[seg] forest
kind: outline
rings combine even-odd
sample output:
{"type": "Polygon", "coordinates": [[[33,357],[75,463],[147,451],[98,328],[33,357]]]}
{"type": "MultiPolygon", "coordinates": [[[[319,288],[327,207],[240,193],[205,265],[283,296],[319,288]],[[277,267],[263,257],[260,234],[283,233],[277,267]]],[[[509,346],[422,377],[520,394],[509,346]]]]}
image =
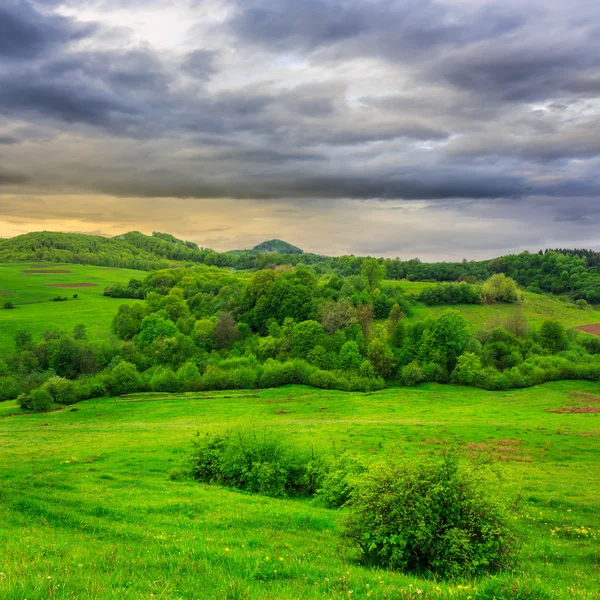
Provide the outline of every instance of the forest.
{"type": "MultiPolygon", "coordinates": [[[[0,359],[0,399],[18,399],[23,409],[46,410],[54,403],[71,403],[88,398],[145,391],[164,392],[268,388],[294,383],[348,391],[374,391],[392,382],[410,386],[424,382],[455,383],[491,390],[521,388],[555,380],[578,379],[597,381],[600,377],[600,339],[569,330],[558,320],[549,319],[532,328],[521,308],[521,292],[515,280],[501,272],[508,269],[519,279],[554,285],[553,273],[561,271],[558,281],[574,288],[596,272],[580,265],[581,259],[549,252],[544,255],[522,255],[489,261],[483,281],[472,275],[457,278],[462,281],[425,287],[419,294],[405,292],[393,279],[398,275],[394,261],[345,257],[325,274],[313,265],[272,264],[260,270],[238,271],[201,264],[156,270],[139,279],[106,287],[104,296],[139,300],[118,307],[111,326],[119,341],[88,343],[84,324],[70,331],[50,327],[38,340],[25,328],[16,331],[13,351],[0,359]],[[454,306],[470,304],[508,304],[514,308],[504,321],[475,329],[454,306]],[[409,319],[416,304],[447,307],[440,314],[419,320],[409,319]],[[536,262],[541,268],[523,268],[536,262]]],[[[588,310],[587,301],[574,295],[568,301],[578,309],[588,310]]],[[[447,265],[424,265],[443,279],[447,265]]]]}

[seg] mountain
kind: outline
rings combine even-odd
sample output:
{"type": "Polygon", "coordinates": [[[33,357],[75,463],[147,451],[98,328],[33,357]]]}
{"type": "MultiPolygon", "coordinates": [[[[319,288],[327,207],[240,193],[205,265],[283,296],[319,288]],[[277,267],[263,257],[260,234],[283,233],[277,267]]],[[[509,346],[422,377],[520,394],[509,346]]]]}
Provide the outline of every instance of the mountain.
{"type": "Polygon", "coordinates": [[[281,254],[304,254],[303,250],[285,241],[277,239],[271,239],[255,246],[252,250],[262,253],[273,253],[273,252],[281,254]]]}

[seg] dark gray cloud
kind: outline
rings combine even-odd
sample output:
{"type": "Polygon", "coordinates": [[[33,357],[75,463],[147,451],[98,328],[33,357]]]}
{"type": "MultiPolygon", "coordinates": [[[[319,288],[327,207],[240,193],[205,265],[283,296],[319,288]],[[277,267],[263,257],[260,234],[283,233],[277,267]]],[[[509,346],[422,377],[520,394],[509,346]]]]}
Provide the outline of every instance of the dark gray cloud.
{"type": "Polygon", "coordinates": [[[146,198],[241,198],[273,201],[283,199],[295,208],[304,203],[378,200],[379,211],[399,200],[431,203],[437,210],[497,219],[526,205],[519,217],[534,224],[538,210],[548,216],[547,221],[585,227],[600,220],[600,45],[600,5],[594,0],[576,0],[568,5],[560,0],[489,0],[485,3],[456,0],[202,0],[162,1],[70,0],[6,0],[0,7],[0,157],[4,166],[0,182],[27,191],[33,186],[51,193],[97,193],[146,198]]]}
{"type": "Polygon", "coordinates": [[[16,59],[30,59],[49,52],[65,44],[83,37],[92,33],[94,29],[93,24],[86,24],[76,23],[72,20],[56,14],[42,12],[32,3],[27,0],[4,0],[0,8],[0,57],[4,57],[16,59]]]}

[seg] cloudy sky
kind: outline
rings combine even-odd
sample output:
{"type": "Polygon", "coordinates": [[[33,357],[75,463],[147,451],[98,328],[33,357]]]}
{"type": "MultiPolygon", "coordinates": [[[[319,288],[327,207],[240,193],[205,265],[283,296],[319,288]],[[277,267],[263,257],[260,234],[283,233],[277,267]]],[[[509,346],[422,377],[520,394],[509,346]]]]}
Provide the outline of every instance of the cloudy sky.
{"type": "Polygon", "coordinates": [[[600,247],[600,2],[592,0],[149,0],[0,0],[0,238],[37,230],[77,231],[113,235],[132,229],[166,231],[219,250],[251,246],[267,238],[280,237],[313,252],[367,254],[434,259],[484,258],[510,252],[558,245],[600,247]]]}

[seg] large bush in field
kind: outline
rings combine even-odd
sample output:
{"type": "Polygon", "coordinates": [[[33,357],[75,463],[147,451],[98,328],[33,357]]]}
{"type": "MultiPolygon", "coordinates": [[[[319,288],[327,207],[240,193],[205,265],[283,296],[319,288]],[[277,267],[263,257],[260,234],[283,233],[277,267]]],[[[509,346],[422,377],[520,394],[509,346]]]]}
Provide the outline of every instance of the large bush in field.
{"type": "Polygon", "coordinates": [[[433,573],[443,576],[471,576],[486,571],[504,568],[511,563],[515,549],[515,539],[503,507],[484,492],[481,479],[472,472],[460,469],[456,456],[450,453],[440,462],[422,462],[416,463],[393,461],[377,464],[355,482],[342,533],[350,545],[360,550],[365,562],[384,568],[417,573],[433,573]]]}
{"type": "Polygon", "coordinates": [[[217,433],[198,434],[195,440],[191,461],[191,473],[194,478],[203,482],[223,485],[269,496],[278,497],[311,495],[316,491],[322,470],[321,461],[315,456],[310,448],[303,449],[290,445],[278,433],[263,429],[238,429],[217,433]]]}

